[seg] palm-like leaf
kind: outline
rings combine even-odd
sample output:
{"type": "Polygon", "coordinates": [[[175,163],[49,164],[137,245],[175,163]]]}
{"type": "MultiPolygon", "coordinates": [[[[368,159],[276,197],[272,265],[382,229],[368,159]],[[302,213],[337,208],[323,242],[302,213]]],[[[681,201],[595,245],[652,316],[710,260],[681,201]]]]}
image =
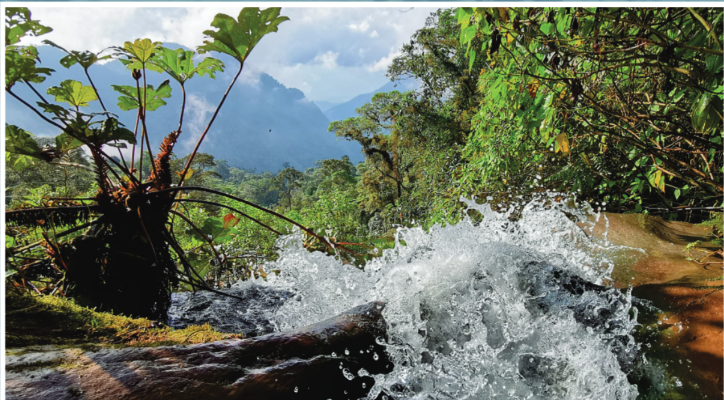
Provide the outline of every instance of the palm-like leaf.
{"type": "Polygon", "coordinates": [[[198,47],[199,53],[214,51],[224,53],[233,57],[243,64],[252,50],[265,34],[278,31],[278,25],[290,18],[283,16],[279,16],[281,8],[275,7],[262,10],[258,8],[243,8],[236,19],[225,14],[217,14],[211,25],[219,30],[208,30],[203,32],[214,41],[205,40],[203,46],[198,47]]]}
{"type": "Polygon", "coordinates": [[[161,69],[167,73],[174,79],[182,84],[196,74],[203,76],[207,74],[214,80],[216,72],[223,72],[224,68],[224,64],[219,60],[209,57],[205,59],[195,67],[193,59],[195,52],[190,50],[186,51],[182,49],[171,50],[167,48],[161,47],[150,61],[151,64],[161,69]]]}

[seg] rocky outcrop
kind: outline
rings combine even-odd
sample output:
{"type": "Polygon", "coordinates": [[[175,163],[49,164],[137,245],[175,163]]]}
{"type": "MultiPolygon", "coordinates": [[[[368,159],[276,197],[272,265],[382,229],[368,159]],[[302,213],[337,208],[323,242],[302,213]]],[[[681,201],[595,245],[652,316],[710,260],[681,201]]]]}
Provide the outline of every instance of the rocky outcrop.
{"type": "Polygon", "coordinates": [[[242,333],[246,338],[270,333],[275,331],[273,324],[268,319],[285,301],[294,295],[290,292],[277,290],[270,287],[249,284],[242,288],[223,289],[219,291],[236,297],[225,296],[209,291],[172,293],[171,306],[168,313],[168,325],[177,329],[181,329],[191,325],[202,325],[208,323],[220,332],[231,333],[242,333]]]}
{"type": "Polygon", "coordinates": [[[372,375],[389,373],[393,367],[379,342],[386,341],[386,325],[381,313],[385,303],[375,302],[357,307],[335,317],[297,330],[270,334],[249,339],[231,340],[185,346],[113,349],[61,349],[50,346],[38,349],[23,349],[9,353],[6,359],[6,399],[11,400],[31,399],[35,400],[108,399],[143,400],[166,399],[184,400],[215,399],[300,399],[355,398],[365,397],[375,382],[372,375]]]}

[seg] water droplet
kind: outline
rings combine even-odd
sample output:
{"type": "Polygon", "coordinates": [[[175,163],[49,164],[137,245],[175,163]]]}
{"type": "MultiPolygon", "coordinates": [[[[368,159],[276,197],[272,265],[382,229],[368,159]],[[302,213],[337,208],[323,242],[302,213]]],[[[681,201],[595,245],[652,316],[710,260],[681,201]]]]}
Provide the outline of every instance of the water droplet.
{"type": "Polygon", "coordinates": [[[344,376],[349,380],[352,380],[356,377],[346,368],[345,367],[342,371],[344,376]]]}
{"type": "Polygon", "coordinates": [[[298,393],[298,387],[295,387],[294,390],[295,393],[298,393]]]}
{"type": "Polygon", "coordinates": [[[376,362],[379,358],[380,357],[376,354],[378,353],[374,353],[373,356],[373,358],[376,362]]]}
{"type": "Polygon", "coordinates": [[[337,356],[335,352],[332,352],[331,355],[332,357],[336,357],[337,356]]]}
{"type": "Polygon", "coordinates": [[[349,355],[350,353],[348,349],[345,349],[345,355],[349,355]]]}

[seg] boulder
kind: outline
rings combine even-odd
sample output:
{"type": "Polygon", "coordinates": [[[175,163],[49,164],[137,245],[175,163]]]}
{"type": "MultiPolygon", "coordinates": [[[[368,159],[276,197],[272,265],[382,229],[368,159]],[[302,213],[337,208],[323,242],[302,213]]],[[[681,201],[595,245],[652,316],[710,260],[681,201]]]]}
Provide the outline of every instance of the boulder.
{"type": "Polygon", "coordinates": [[[341,399],[365,397],[374,384],[374,374],[387,374],[393,367],[380,343],[387,340],[386,324],[382,316],[383,302],[373,302],[352,309],[335,317],[300,329],[245,339],[229,340],[185,346],[172,346],[145,348],[95,349],[45,347],[23,349],[8,353],[6,359],[6,399],[11,400],[33,399],[38,400],[103,399],[146,400],[163,399],[188,400],[209,399],[341,399]]]}

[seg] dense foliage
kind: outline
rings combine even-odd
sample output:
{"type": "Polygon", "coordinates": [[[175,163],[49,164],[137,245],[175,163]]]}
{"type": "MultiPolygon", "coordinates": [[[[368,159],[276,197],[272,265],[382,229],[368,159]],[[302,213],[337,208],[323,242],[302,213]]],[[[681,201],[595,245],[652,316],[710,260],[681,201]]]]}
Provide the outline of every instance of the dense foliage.
{"type": "Polygon", "coordinates": [[[482,99],[465,152],[468,161],[465,180],[498,188],[529,185],[536,179],[548,187],[580,192],[584,199],[600,201],[617,211],[664,210],[674,218],[676,209],[695,207],[720,207],[722,203],[722,67],[722,10],[711,8],[460,8],[457,14],[461,28],[460,41],[467,49],[470,60],[485,59],[478,83],[482,99]]]}

